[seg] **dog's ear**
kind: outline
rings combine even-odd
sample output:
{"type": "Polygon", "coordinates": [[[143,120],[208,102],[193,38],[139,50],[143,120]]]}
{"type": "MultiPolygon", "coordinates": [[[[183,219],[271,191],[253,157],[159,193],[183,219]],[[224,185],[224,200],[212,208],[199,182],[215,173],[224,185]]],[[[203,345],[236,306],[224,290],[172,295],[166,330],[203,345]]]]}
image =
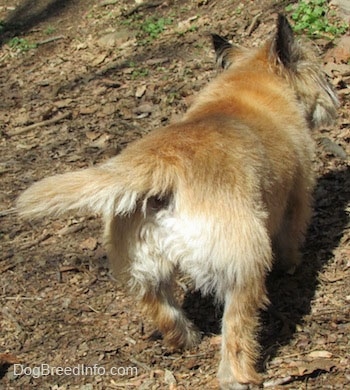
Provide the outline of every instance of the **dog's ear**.
{"type": "Polygon", "coordinates": [[[233,46],[224,38],[216,34],[211,34],[214,48],[216,55],[216,61],[218,66],[224,68],[222,69],[226,69],[230,66],[231,62],[228,58],[229,57],[229,53],[231,50],[233,46]]]}
{"type": "Polygon", "coordinates": [[[293,68],[293,65],[297,62],[299,58],[298,53],[298,46],[295,41],[293,31],[287,19],[283,14],[279,14],[277,22],[277,30],[274,41],[274,53],[278,59],[285,67],[289,68],[293,68]]]}

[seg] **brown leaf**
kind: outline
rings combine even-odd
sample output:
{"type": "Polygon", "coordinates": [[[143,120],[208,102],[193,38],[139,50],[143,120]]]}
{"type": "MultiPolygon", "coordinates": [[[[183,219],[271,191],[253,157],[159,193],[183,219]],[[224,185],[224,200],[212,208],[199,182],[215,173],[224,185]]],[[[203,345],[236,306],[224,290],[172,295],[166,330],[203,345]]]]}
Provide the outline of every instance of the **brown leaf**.
{"type": "Polygon", "coordinates": [[[96,66],[100,64],[105,60],[107,55],[104,53],[99,55],[92,61],[92,66],[96,66]]]}
{"type": "Polygon", "coordinates": [[[85,133],[87,138],[92,141],[93,141],[100,137],[101,135],[102,134],[98,133],[92,131],[88,131],[85,133]]]}
{"type": "Polygon", "coordinates": [[[320,358],[321,359],[315,359],[311,361],[306,361],[298,362],[295,366],[296,372],[292,374],[298,376],[303,376],[312,374],[318,371],[330,372],[336,365],[337,364],[333,361],[328,359],[324,359],[320,358]]]}
{"type": "Polygon", "coordinates": [[[145,85],[141,85],[137,87],[135,95],[137,98],[141,98],[145,93],[146,91],[146,87],[145,85]]]}
{"type": "Polygon", "coordinates": [[[307,357],[316,358],[330,358],[334,355],[332,353],[324,350],[321,350],[317,351],[313,351],[307,355],[309,356],[307,357]]]}
{"type": "Polygon", "coordinates": [[[96,239],[92,237],[89,237],[80,244],[80,248],[83,249],[85,249],[93,251],[97,247],[97,243],[98,243],[96,239]]]}

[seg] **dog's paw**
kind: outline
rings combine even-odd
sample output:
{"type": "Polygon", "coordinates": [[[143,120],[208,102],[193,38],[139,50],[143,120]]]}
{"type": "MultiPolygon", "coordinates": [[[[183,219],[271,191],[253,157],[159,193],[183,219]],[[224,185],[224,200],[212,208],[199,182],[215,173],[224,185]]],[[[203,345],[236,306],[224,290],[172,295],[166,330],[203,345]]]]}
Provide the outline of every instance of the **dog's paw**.
{"type": "Polygon", "coordinates": [[[194,326],[193,326],[187,331],[186,340],[184,346],[185,349],[191,349],[191,348],[196,346],[197,345],[201,342],[202,336],[201,332],[194,326]]]}
{"type": "Polygon", "coordinates": [[[192,324],[188,323],[185,327],[181,328],[182,329],[177,328],[171,332],[163,334],[163,337],[166,344],[173,349],[178,350],[190,349],[194,347],[200,343],[202,336],[201,332],[192,324]]]}
{"type": "Polygon", "coordinates": [[[229,382],[220,384],[220,389],[223,390],[248,390],[251,388],[249,384],[246,384],[240,383],[236,381],[231,381],[229,382]]]}
{"type": "Polygon", "coordinates": [[[261,375],[253,370],[249,372],[239,372],[233,373],[232,367],[229,362],[224,360],[225,361],[221,361],[219,369],[218,376],[219,381],[221,390],[251,390],[260,388],[260,386],[263,380],[261,375]]]}

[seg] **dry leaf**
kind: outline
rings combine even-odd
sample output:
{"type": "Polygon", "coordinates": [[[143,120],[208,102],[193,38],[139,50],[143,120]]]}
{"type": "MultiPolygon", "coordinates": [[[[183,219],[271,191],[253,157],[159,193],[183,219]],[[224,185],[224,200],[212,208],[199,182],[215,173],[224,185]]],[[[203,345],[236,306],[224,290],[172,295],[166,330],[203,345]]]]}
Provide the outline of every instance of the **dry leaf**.
{"type": "Polygon", "coordinates": [[[80,108],[79,113],[83,115],[87,115],[96,113],[96,112],[98,109],[97,105],[91,105],[93,106],[86,107],[82,107],[80,108]]]}
{"type": "Polygon", "coordinates": [[[96,140],[97,138],[101,136],[101,135],[102,134],[98,133],[92,131],[88,131],[85,133],[87,138],[92,141],[96,140]]]}
{"type": "Polygon", "coordinates": [[[319,350],[321,351],[314,351],[308,354],[309,357],[316,358],[330,358],[334,355],[332,353],[324,350],[319,350]]]}
{"type": "Polygon", "coordinates": [[[164,373],[164,382],[169,385],[174,384],[176,384],[176,380],[172,372],[171,371],[166,369],[164,373]]]}
{"type": "Polygon", "coordinates": [[[89,237],[80,244],[80,248],[83,249],[91,250],[92,251],[96,249],[98,241],[94,238],[93,237],[89,237]]]}
{"type": "Polygon", "coordinates": [[[102,61],[103,63],[106,57],[106,54],[104,53],[99,55],[92,61],[92,66],[96,66],[102,63],[102,61]]]}
{"type": "Polygon", "coordinates": [[[138,98],[140,98],[145,94],[146,90],[146,86],[144,85],[142,85],[138,87],[137,88],[135,95],[138,98]]]}
{"type": "Polygon", "coordinates": [[[312,374],[317,371],[321,371],[330,372],[332,368],[336,366],[336,364],[334,361],[327,359],[316,359],[312,361],[297,362],[296,367],[296,372],[292,375],[303,376],[312,374]]]}
{"type": "Polygon", "coordinates": [[[116,105],[112,103],[108,103],[102,107],[102,111],[103,115],[113,115],[117,110],[117,109],[116,105]]]}

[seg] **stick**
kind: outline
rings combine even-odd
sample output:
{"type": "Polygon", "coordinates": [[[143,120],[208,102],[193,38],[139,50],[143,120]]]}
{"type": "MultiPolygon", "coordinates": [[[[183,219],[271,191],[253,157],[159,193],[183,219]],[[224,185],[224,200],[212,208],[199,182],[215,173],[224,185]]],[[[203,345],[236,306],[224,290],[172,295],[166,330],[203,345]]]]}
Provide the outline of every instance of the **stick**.
{"type": "Polygon", "coordinates": [[[38,297],[27,297],[21,296],[17,296],[15,297],[5,297],[4,299],[8,300],[23,301],[27,300],[30,301],[37,300],[41,300],[44,298],[38,297]]]}
{"type": "Polygon", "coordinates": [[[262,14],[263,13],[259,13],[257,14],[256,14],[247,30],[247,35],[250,36],[251,34],[257,26],[257,24],[259,19],[262,14]]]}
{"type": "Polygon", "coordinates": [[[119,2],[119,0],[107,0],[103,1],[100,5],[100,6],[104,6],[113,5],[119,2]]]}
{"type": "Polygon", "coordinates": [[[160,1],[155,1],[157,2],[147,3],[142,3],[137,5],[129,11],[127,12],[122,16],[127,17],[128,17],[139,11],[150,8],[154,8],[159,6],[163,3],[160,1]]]}
{"type": "Polygon", "coordinates": [[[57,117],[33,124],[25,127],[21,129],[15,130],[9,133],[8,135],[13,136],[23,134],[35,129],[39,127],[41,127],[53,124],[65,119],[71,117],[72,113],[68,112],[63,114],[57,116],[57,117]]]}
{"type": "Polygon", "coordinates": [[[44,234],[38,238],[30,242],[28,242],[19,247],[20,250],[24,250],[32,247],[37,245],[43,241],[44,241],[52,236],[52,234],[48,233],[46,233],[44,234]]]}
{"type": "Polygon", "coordinates": [[[42,45],[53,42],[58,40],[65,39],[65,36],[61,35],[59,36],[57,36],[49,38],[45,40],[41,41],[37,43],[38,47],[40,45],[42,45]]]}

